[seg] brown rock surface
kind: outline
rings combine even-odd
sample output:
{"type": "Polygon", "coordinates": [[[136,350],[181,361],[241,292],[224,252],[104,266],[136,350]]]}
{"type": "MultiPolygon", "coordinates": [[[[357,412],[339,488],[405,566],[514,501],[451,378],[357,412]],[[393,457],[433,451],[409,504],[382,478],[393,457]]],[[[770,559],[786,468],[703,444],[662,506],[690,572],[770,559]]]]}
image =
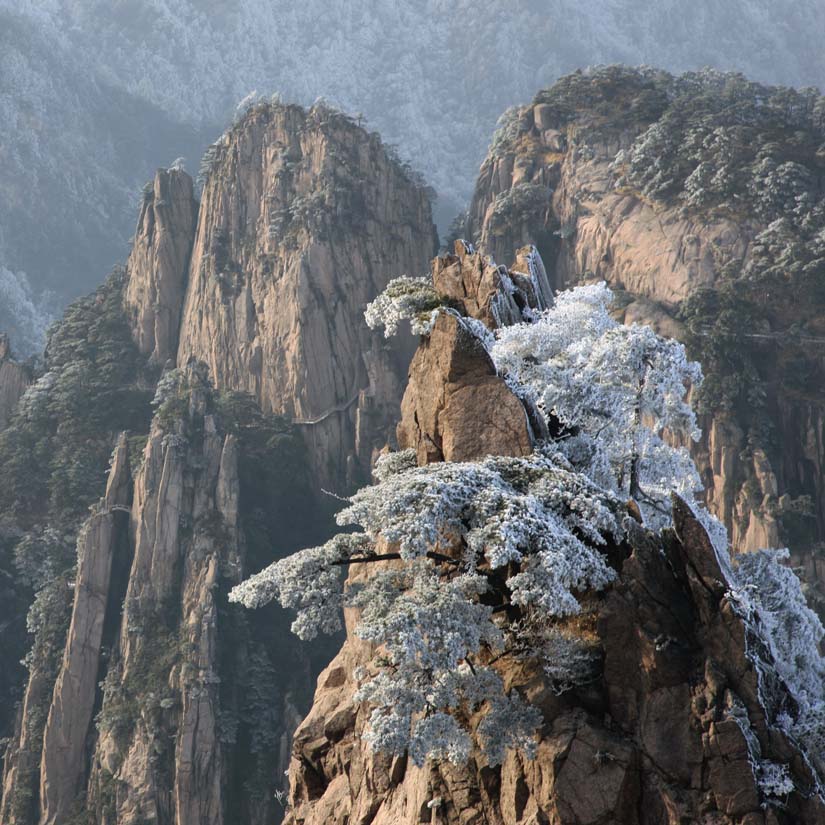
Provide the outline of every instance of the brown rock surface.
{"type": "Polygon", "coordinates": [[[202,421],[202,436],[194,436],[189,444],[180,436],[155,426],[146,447],[143,464],[136,478],[130,528],[133,552],[115,661],[110,668],[101,711],[103,720],[93,762],[90,796],[104,814],[110,804],[117,823],[136,823],[145,820],[185,824],[222,822],[225,809],[222,780],[223,756],[218,729],[218,619],[215,595],[220,570],[241,570],[241,542],[237,521],[237,447],[233,437],[220,434],[199,390],[194,391],[189,405],[192,423],[202,421]],[[133,695],[141,710],[127,730],[122,729],[123,702],[133,695]],[[118,790],[113,801],[106,798],[105,788],[113,783],[118,790]],[[160,769],[164,761],[172,776],[160,769]]]}
{"type": "Polygon", "coordinates": [[[455,253],[436,258],[432,270],[433,285],[437,292],[446,298],[464,314],[481,321],[490,329],[522,321],[522,311],[528,308],[539,310],[547,308],[552,302],[552,294],[541,259],[534,247],[525,247],[517,251],[515,264],[510,270],[497,264],[489,257],[474,251],[462,241],[456,241],[455,253]]]}
{"type": "MultiPolygon", "coordinates": [[[[370,661],[375,651],[352,634],[356,616],[347,614],[348,638],[339,654],[319,678],[313,708],[296,733],[290,773],[291,804],[287,825],[349,825],[353,823],[471,825],[679,825],[690,822],[723,825],[768,825],[825,822],[825,805],[817,795],[793,791],[780,805],[767,805],[752,766],[760,759],[788,765],[798,788],[814,787],[817,781],[796,746],[777,728],[768,726],[760,697],[764,668],[753,657],[748,627],[729,601],[727,576],[703,527],[682,500],[674,501],[674,528],[657,536],[637,526],[618,568],[619,580],[591,604],[604,661],[601,679],[558,697],[537,669],[505,657],[496,666],[508,686],[515,686],[541,710],[544,718],[536,759],[530,761],[511,751],[500,767],[490,767],[477,755],[465,767],[433,762],[422,768],[370,750],[361,737],[370,709],[353,701],[355,668],[370,661]]],[[[499,441],[503,453],[518,454],[520,443],[499,441]]],[[[479,413],[476,425],[483,431],[491,421],[479,413]]],[[[351,582],[368,573],[362,569],[351,574],[351,582]]]]}
{"type": "Polygon", "coordinates": [[[350,480],[368,475],[369,467],[355,466],[385,443],[397,417],[398,392],[406,363],[403,352],[387,351],[384,340],[369,331],[362,317],[365,306],[393,277],[426,271],[435,243],[428,196],[389,158],[376,135],[369,135],[343,116],[319,106],[308,112],[296,106],[258,106],[219,142],[213,168],[204,188],[183,313],[178,363],[183,366],[192,356],[207,363],[217,386],[252,392],[264,409],[286,416],[302,425],[320,484],[342,487],[350,480]]]}
{"type": "Polygon", "coordinates": [[[441,312],[429,336],[423,340],[410,366],[409,380],[402,404],[402,418],[397,431],[399,448],[415,448],[420,465],[442,460],[463,461],[479,456],[502,454],[527,455],[533,448],[527,417],[521,403],[497,374],[491,359],[478,338],[465,328],[460,317],[441,312]]]}
{"type": "Polygon", "coordinates": [[[194,238],[198,204],[195,200],[192,179],[185,172],[174,169],[158,169],[150,189],[144,192],[132,249],[127,265],[127,276],[124,305],[134,338],[140,352],[161,366],[176,356],[181,312],[186,285],[188,264],[194,238]]]}
{"type": "Polygon", "coordinates": [[[431,269],[434,289],[460,311],[441,311],[429,336],[423,337],[411,363],[397,431],[398,447],[416,449],[419,465],[441,460],[460,461],[496,454],[528,455],[533,448],[533,433],[523,405],[499,376],[487,351],[461,314],[482,322],[490,329],[521,321],[529,311],[545,309],[552,301],[552,294],[541,259],[533,246],[518,250],[515,265],[509,270],[458,241],[455,245],[455,253],[436,258],[431,269]]]}

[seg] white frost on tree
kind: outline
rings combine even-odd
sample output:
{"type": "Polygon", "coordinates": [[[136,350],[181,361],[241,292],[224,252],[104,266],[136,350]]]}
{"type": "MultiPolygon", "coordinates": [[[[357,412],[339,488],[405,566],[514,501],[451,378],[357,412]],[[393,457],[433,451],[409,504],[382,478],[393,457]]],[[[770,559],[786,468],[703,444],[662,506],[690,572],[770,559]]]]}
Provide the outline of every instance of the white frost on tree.
{"type": "Polygon", "coordinates": [[[579,287],[558,295],[554,306],[538,316],[534,322],[499,329],[492,355],[497,367],[517,394],[530,400],[549,420],[556,420],[567,430],[557,444],[577,468],[610,490],[636,500],[650,525],[659,527],[669,519],[669,495],[674,491],[690,499],[702,486],[688,450],[670,444],[665,434],[686,440],[699,438],[695,416],[686,399],[688,386],[697,386],[702,380],[700,365],[688,361],[682,344],[662,338],[647,326],[620,324],[609,315],[612,292],[603,284],[579,287]]]}
{"type": "Polygon", "coordinates": [[[385,337],[389,338],[397,333],[399,324],[404,320],[410,321],[413,334],[428,335],[442,302],[432,285],[430,279],[426,277],[415,278],[404,276],[390,281],[384,291],[366,307],[365,318],[368,325],[372,330],[383,326],[385,337]]]}
{"type": "MultiPolygon", "coordinates": [[[[733,585],[729,593],[732,603],[754,632],[760,643],[752,646],[751,654],[760,660],[760,689],[762,701],[770,718],[784,728],[822,769],[825,750],[825,661],[819,653],[825,630],[819,618],[807,605],[800,581],[792,569],[785,565],[790,553],[786,549],[757,551],[737,555],[733,572],[733,585]]],[[[772,768],[766,776],[777,778],[777,772],[772,768]]],[[[769,783],[778,788],[782,783],[778,781],[769,783]]]]}
{"type": "Polygon", "coordinates": [[[293,630],[303,638],[339,629],[341,606],[360,607],[361,619],[355,633],[380,647],[381,660],[368,676],[363,673],[358,698],[373,705],[368,738],[376,748],[394,753],[408,752],[418,765],[428,757],[464,761],[470,753],[470,737],[455,711],[487,708],[477,736],[490,764],[500,761],[506,748],[519,748],[530,754],[539,715],[514,693],[507,694],[498,675],[483,662],[504,650],[503,623],[507,612],[524,608],[545,619],[579,612],[577,593],[604,588],[616,576],[598,547],[621,532],[616,515],[620,503],[579,473],[548,444],[526,458],[490,457],[482,461],[414,466],[408,453],[381,458],[376,475],[379,482],[356,493],[337,519],[340,525],[355,525],[364,532],[342,534],[321,547],[304,550],[272,565],[233,590],[230,599],[253,608],[274,599],[298,611],[293,630]],[[343,593],[340,566],[391,560],[401,565],[379,570],[343,593]]]}
{"type": "MultiPolygon", "coordinates": [[[[382,456],[375,471],[376,484],[358,491],[337,517],[338,524],[358,529],[277,562],[231,591],[230,599],[253,608],[274,600],[297,612],[293,630],[304,640],[341,629],[344,606],[360,610],[356,634],[376,646],[376,656],[354,674],[359,686],[355,698],[372,707],[365,738],[379,751],[408,755],[417,766],[433,758],[462,763],[479,747],[489,764],[500,764],[508,748],[534,754],[541,715],[514,690],[507,691],[494,665],[500,657],[530,660],[542,666],[550,688],[560,692],[594,678],[599,655],[584,635],[571,632],[563,619],[581,612],[581,595],[607,587],[616,576],[603,551],[623,538],[627,497],[634,499],[651,527],[670,523],[669,498],[674,490],[688,500],[712,540],[734,605],[754,635],[748,654],[757,657],[763,703],[773,723],[787,731],[809,755],[825,750],[825,664],[816,649],[825,632],[806,604],[797,577],[782,563],[782,551],[760,551],[731,564],[725,528],[692,499],[701,486],[688,452],[670,444],[698,437],[695,417],[687,401],[688,388],[701,382],[700,366],[687,360],[683,346],[660,338],[647,327],[619,325],[609,314],[610,291],[602,283],[559,294],[554,306],[525,323],[490,332],[471,319],[460,319],[482,340],[511,388],[546,419],[547,433],[530,455],[417,466],[413,450],[382,456]],[[343,567],[383,562],[374,571],[344,586],[343,567]]],[[[416,320],[455,310],[444,306],[425,279],[396,280],[368,309],[369,324],[394,332],[402,318],[416,320]]],[[[762,759],[754,747],[754,770],[766,796],[782,797],[793,783],[785,767],[762,759]]]]}

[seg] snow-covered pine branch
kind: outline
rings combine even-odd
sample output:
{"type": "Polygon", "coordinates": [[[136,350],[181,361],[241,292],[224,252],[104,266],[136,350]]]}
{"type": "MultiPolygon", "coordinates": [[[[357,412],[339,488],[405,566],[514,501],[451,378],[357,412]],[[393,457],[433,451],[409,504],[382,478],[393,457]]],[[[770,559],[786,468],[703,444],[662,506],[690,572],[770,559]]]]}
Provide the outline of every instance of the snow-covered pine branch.
{"type": "Polygon", "coordinates": [[[365,318],[368,326],[373,329],[384,327],[386,338],[395,335],[402,320],[409,320],[413,334],[428,335],[439,308],[443,302],[432,286],[430,279],[426,277],[416,278],[405,276],[390,280],[384,291],[366,307],[365,318]]]}
{"type": "Polygon", "coordinates": [[[479,462],[441,463],[417,468],[408,453],[382,457],[377,472],[378,483],[356,493],[337,519],[340,525],[355,525],[364,532],[339,535],[321,547],[305,550],[278,562],[234,589],[229,599],[254,608],[274,599],[298,612],[292,629],[302,638],[339,630],[342,605],[362,609],[356,634],[380,646],[384,663],[363,677],[359,697],[373,704],[369,737],[377,748],[399,754],[407,750],[419,765],[426,757],[462,760],[469,754],[469,733],[450,715],[460,708],[488,706],[481,734],[488,760],[499,761],[506,747],[529,749],[539,716],[515,694],[507,695],[497,674],[483,665],[483,659],[501,652],[504,641],[497,609],[531,608],[541,617],[572,615],[580,610],[575,593],[604,588],[616,575],[597,547],[621,532],[617,517],[621,504],[580,474],[549,444],[525,458],[491,457],[479,462]],[[380,569],[345,592],[338,572],[341,561],[366,559],[394,547],[402,565],[380,569]],[[450,559],[452,564],[440,564],[441,553],[450,559]]]}
{"type": "Polygon", "coordinates": [[[665,438],[666,432],[686,440],[700,437],[695,416],[686,399],[688,386],[698,386],[703,378],[698,364],[688,361],[682,344],[660,337],[647,326],[620,324],[609,315],[611,292],[604,283],[579,287],[559,294],[553,307],[539,315],[533,323],[510,326],[497,331],[497,341],[490,353],[499,371],[518,395],[528,398],[545,416],[557,419],[568,431],[568,437],[560,440],[559,447],[576,468],[615,493],[635,499],[650,526],[660,526],[669,519],[669,497],[672,490],[689,499],[702,487],[694,463],[685,449],[672,446],[665,438]]]}

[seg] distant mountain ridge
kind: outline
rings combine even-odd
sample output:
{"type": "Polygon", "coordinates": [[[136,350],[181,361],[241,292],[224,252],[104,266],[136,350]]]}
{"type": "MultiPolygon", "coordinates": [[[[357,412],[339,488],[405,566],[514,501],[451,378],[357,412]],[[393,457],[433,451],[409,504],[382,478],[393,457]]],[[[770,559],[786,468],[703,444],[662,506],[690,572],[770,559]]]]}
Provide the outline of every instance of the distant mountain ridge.
{"type": "MultiPolygon", "coordinates": [[[[825,61],[817,37],[825,28],[825,8],[814,0],[796,3],[737,0],[724,4],[663,2],[652,6],[629,0],[567,0],[478,3],[429,0],[408,4],[371,0],[292,3],[249,0],[231,5],[212,0],[122,0],[116,3],[0,0],[0,267],[29,276],[36,302],[43,288],[53,290],[61,303],[92,288],[125,252],[140,187],[156,168],[183,154],[192,170],[204,147],[221,131],[237,102],[253,89],[308,104],[320,95],[351,112],[360,112],[425,175],[441,196],[439,220],[444,224],[471,195],[471,183],[498,114],[577,66],[601,63],[652,63],[677,71],[707,64],[743,71],[755,79],[796,85],[825,84],[825,61]]],[[[0,329],[12,327],[8,311],[0,305],[0,329]]],[[[18,348],[32,351],[33,345],[17,332],[18,348]]]]}

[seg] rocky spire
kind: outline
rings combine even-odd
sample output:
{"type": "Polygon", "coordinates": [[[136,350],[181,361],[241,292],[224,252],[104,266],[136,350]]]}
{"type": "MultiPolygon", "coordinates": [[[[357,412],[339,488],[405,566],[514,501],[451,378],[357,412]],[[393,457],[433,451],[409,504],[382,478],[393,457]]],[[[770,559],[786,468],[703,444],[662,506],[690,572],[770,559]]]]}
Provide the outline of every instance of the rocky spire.
{"type": "Polygon", "coordinates": [[[411,345],[392,347],[365,326],[364,307],[393,277],[425,273],[436,243],[427,193],[387,154],[376,134],[369,134],[342,115],[319,105],[308,112],[299,107],[267,104],[255,107],[215,145],[203,193],[182,318],[178,363],[183,366],[193,357],[207,363],[218,387],[251,392],[265,410],[284,415],[302,428],[319,484],[339,489],[368,476],[371,455],[392,434],[411,345]]]}
{"type": "Polygon", "coordinates": [[[181,310],[186,286],[188,265],[194,237],[198,206],[194,196],[192,179],[184,171],[177,169],[159,169],[144,191],[132,249],[127,265],[127,283],[124,295],[124,305],[138,350],[160,366],[176,357],[181,310]]]}
{"type": "Polygon", "coordinates": [[[131,487],[127,438],[122,434],[116,447],[104,497],[82,530],[78,544],[78,567],[74,585],[75,597],[63,660],[54,689],[43,739],[43,754],[40,777],[41,821],[44,825],[59,825],[68,817],[83,787],[85,777],[87,739],[93,734],[92,721],[97,691],[102,643],[107,610],[111,611],[112,568],[115,554],[124,551],[131,487]]]}

